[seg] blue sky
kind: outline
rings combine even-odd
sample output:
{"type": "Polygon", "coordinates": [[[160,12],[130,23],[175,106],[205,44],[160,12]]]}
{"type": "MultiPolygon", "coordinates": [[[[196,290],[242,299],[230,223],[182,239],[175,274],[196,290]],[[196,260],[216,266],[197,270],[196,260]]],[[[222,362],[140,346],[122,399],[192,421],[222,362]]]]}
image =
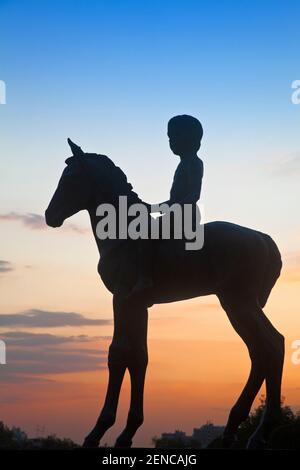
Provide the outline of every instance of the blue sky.
{"type": "Polygon", "coordinates": [[[291,243],[291,236],[285,232],[296,233],[290,215],[297,212],[298,182],[292,171],[284,166],[299,160],[300,107],[291,104],[291,82],[299,77],[299,3],[295,1],[282,2],[276,1],[221,1],[212,3],[208,1],[74,1],[1,0],[0,74],[7,86],[7,104],[0,108],[1,130],[1,173],[5,175],[2,185],[1,210],[43,213],[58,179],[68,152],[66,137],[70,136],[88,150],[107,154],[123,168],[136,189],[144,199],[154,202],[167,198],[177,161],[168,150],[166,127],[168,119],[175,114],[188,113],[196,116],[202,121],[205,133],[200,153],[206,165],[202,199],[208,219],[226,219],[274,232],[286,243],[291,243]]]}
{"type": "MultiPolygon", "coordinates": [[[[45,338],[26,334],[58,334],[68,342],[85,332],[94,349],[95,334],[108,338],[112,331],[111,296],[100,282],[96,269],[98,255],[92,235],[80,234],[77,227],[88,227],[87,214],[78,214],[59,230],[45,228],[41,217],[53,193],[69,153],[66,141],[68,136],[88,151],[108,154],[124,171],[137,192],[150,203],[167,199],[178,160],[170,153],[166,131],[168,119],[177,114],[186,113],[200,118],[204,128],[203,143],[199,153],[204,162],[204,177],[201,201],[204,205],[206,220],[227,220],[267,232],[277,241],[285,261],[283,274],[267,307],[267,315],[287,337],[287,353],[300,328],[299,309],[300,254],[299,245],[300,105],[291,104],[292,82],[300,78],[300,5],[299,1],[253,0],[181,1],[0,0],[0,77],[7,85],[7,104],[0,106],[0,314],[7,314],[5,330],[9,353],[14,346],[6,330],[15,328],[9,322],[16,312],[26,319],[31,312],[46,318],[54,312],[76,312],[88,318],[110,320],[104,327],[68,327],[63,323],[55,331],[27,324],[20,333],[29,342],[30,355],[19,356],[21,372],[29,374],[28,385],[19,378],[20,387],[4,383],[4,419],[9,425],[18,424],[33,433],[40,419],[50,431],[79,439],[94,418],[99,400],[98,367],[89,384],[77,357],[72,361],[82,375],[69,378],[72,364],[54,355],[56,367],[64,365],[67,375],[60,379],[45,382],[49,396],[35,392],[43,385],[30,382],[33,364],[39,362],[38,371],[50,370],[44,349],[45,338]],[[79,417],[74,391],[83,403],[84,416],[79,417]],[[42,340],[40,349],[32,349],[31,340],[42,340]]],[[[223,423],[249,367],[244,356],[244,367],[231,367],[238,357],[234,342],[232,350],[229,341],[239,341],[218,305],[206,298],[177,304],[160,305],[151,309],[149,335],[152,347],[152,383],[162,387],[148,392],[153,400],[140,442],[147,446],[153,434],[170,430],[180,422],[187,430],[211,418],[223,423]],[[169,389],[178,390],[178,377],[187,377],[196,398],[190,405],[190,414],[174,415],[175,396],[173,405],[167,395],[164,403],[161,398],[169,389]],[[227,365],[220,373],[219,355],[213,361],[211,354],[215,348],[229,354],[227,365]],[[218,375],[207,389],[196,380],[209,380],[210,373],[218,375]],[[179,354],[171,362],[173,349],[186,352],[186,356],[179,354]],[[219,392],[219,409],[211,391],[219,392]],[[207,340],[207,349],[194,353],[207,340]],[[198,361],[198,357],[210,357],[212,361],[198,361]],[[194,369],[190,368],[192,357],[196,357],[194,369]],[[195,423],[195,408],[200,412],[195,423]],[[226,341],[217,348],[217,340],[226,341]]],[[[284,394],[288,403],[299,407],[299,372],[288,360],[284,394]]],[[[101,397],[104,392],[106,376],[101,374],[101,397]]],[[[11,365],[18,368],[18,361],[11,360],[11,365]]],[[[106,355],[108,340],[103,349],[106,355]]]]}

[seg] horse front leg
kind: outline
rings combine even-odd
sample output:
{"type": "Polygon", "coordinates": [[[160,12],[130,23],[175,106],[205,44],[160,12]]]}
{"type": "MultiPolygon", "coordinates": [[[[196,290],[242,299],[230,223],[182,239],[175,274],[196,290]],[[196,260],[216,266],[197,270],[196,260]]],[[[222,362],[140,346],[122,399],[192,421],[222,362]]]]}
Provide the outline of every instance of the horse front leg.
{"type": "Polygon", "coordinates": [[[148,361],[147,342],[147,334],[148,312],[146,307],[136,304],[127,304],[124,308],[126,317],[128,321],[127,338],[130,349],[128,367],[131,383],[131,397],[130,406],[126,426],[116,440],[115,447],[131,447],[133,438],[138,428],[142,425],[144,418],[143,408],[144,388],[145,378],[148,361]]]}
{"type": "Polygon", "coordinates": [[[112,342],[109,348],[108,360],[109,376],[108,386],[104,405],[94,427],[85,439],[83,447],[98,447],[101,439],[105,433],[115,422],[119,397],[124,376],[127,368],[129,369],[131,380],[131,405],[126,428],[123,437],[119,439],[119,444],[127,447],[131,445],[132,438],[141,423],[141,416],[143,416],[143,386],[147,362],[147,309],[139,307],[124,301],[121,297],[115,296],[113,301],[114,311],[114,332],[112,342]]]}
{"type": "Polygon", "coordinates": [[[112,348],[113,346],[113,342],[109,349],[108,359],[109,379],[104,405],[93,429],[86,437],[83,444],[83,447],[88,448],[94,448],[99,446],[101,439],[105,433],[115,422],[117,409],[121,387],[126,370],[126,362],[118,356],[112,348]]]}

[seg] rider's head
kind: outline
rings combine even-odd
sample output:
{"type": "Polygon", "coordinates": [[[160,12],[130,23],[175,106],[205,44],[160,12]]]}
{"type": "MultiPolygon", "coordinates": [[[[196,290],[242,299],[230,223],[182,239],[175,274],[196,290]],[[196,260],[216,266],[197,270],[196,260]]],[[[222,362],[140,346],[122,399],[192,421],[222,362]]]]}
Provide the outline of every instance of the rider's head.
{"type": "Polygon", "coordinates": [[[189,115],[179,115],[170,119],[168,123],[168,131],[169,143],[170,147],[174,154],[181,156],[196,154],[200,147],[203,134],[203,129],[201,124],[199,120],[189,115]]]}

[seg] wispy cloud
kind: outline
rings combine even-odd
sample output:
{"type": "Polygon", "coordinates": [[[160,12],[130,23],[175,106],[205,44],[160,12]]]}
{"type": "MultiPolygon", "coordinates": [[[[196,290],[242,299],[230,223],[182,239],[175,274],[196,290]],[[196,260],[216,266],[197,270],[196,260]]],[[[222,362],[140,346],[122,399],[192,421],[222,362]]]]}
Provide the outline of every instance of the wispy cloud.
{"type": "Polygon", "coordinates": [[[106,368],[107,356],[107,352],[96,347],[100,337],[78,336],[62,336],[39,334],[24,332],[7,332],[1,334],[1,339],[5,340],[7,348],[7,364],[1,369],[0,382],[17,383],[33,380],[44,380],[49,375],[84,372],[98,370],[106,368]]]}
{"type": "Polygon", "coordinates": [[[38,230],[46,228],[46,226],[44,218],[40,215],[34,213],[30,213],[22,214],[14,212],[4,214],[0,214],[0,220],[5,221],[20,221],[27,227],[33,229],[38,230]]]}
{"type": "Polygon", "coordinates": [[[4,273],[12,271],[13,269],[12,263],[8,262],[10,261],[0,260],[0,273],[4,273]]]}
{"type": "MultiPolygon", "coordinates": [[[[20,222],[27,228],[33,230],[41,230],[48,229],[45,220],[44,216],[34,213],[28,213],[8,212],[10,213],[0,214],[0,221],[7,222],[20,222]]],[[[62,230],[70,232],[71,231],[80,234],[86,234],[90,232],[89,229],[78,226],[75,224],[70,224],[66,223],[62,228],[62,230]]]]}
{"type": "Polygon", "coordinates": [[[24,331],[8,331],[0,334],[1,339],[4,340],[9,347],[28,347],[34,348],[42,346],[51,346],[64,344],[69,343],[87,343],[92,340],[107,339],[104,335],[104,337],[101,336],[91,337],[87,335],[67,336],[50,334],[38,333],[40,334],[24,331]]]}
{"type": "Polygon", "coordinates": [[[74,312],[57,312],[34,309],[30,309],[22,312],[9,314],[0,313],[0,327],[20,328],[18,327],[27,328],[55,327],[74,326],[103,325],[107,325],[112,323],[112,320],[108,319],[90,319],[83,316],[82,314],[74,312]]]}
{"type": "Polygon", "coordinates": [[[295,152],[290,154],[289,154],[278,160],[275,164],[273,168],[273,173],[278,176],[290,176],[299,175],[300,171],[300,152],[295,152]]]}

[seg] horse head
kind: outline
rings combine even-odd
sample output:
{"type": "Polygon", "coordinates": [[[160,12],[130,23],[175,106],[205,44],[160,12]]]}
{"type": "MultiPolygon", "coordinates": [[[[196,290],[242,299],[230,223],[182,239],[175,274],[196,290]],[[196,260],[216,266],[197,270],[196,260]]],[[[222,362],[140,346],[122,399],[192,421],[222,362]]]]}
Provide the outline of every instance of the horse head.
{"type": "Polygon", "coordinates": [[[119,195],[128,195],[132,197],[136,200],[137,196],[132,190],[132,186],[127,180],[125,173],[118,167],[106,156],[93,153],[84,153],[78,146],[68,139],[73,155],[65,161],[67,165],[62,174],[55,192],[45,213],[46,222],[49,226],[56,227],[61,226],[65,219],[84,209],[87,209],[95,203],[107,203],[116,204],[119,195]]]}
{"type": "Polygon", "coordinates": [[[65,219],[70,217],[80,211],[87,208],[89,199],[91,198],[91,186],[88,175],[84,152],[68,139],[69,144],[73,152],[73,156],[69,157],[65,162],[67,166],[64,168],[57,187],[51,200],[48,207],[45,212],[45,217],[47,225],[54,227],[58,227],[62,225],[65,219]]]}

